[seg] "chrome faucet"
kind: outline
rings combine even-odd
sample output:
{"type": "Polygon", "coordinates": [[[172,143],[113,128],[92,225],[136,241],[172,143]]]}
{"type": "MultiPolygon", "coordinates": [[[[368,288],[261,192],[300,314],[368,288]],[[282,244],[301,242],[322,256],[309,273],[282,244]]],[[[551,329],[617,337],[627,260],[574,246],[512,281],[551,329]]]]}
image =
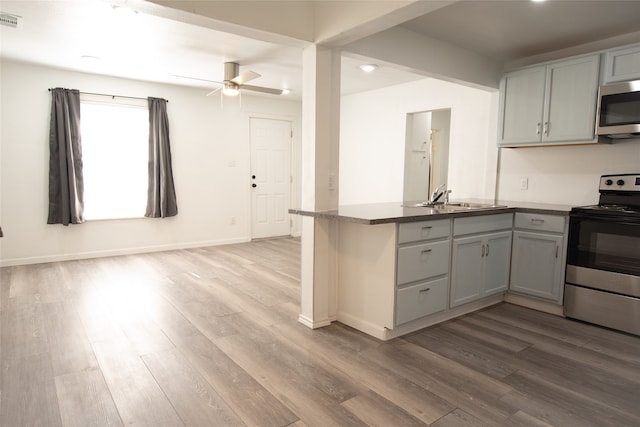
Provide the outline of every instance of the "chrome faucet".
{"type": "Polygon", "coordinates": [[[446,190],[444,194],[444,204],[447,205],[449,204],[449,196],[452,192],[452,190],[446,190]]]}
{"type": "Polygon", "coordinates": [[[445,194],[446,184],[442,184],[436,188],[432,194],[430,199],[429,202],[430,204],[434,204],[445,194]]]}

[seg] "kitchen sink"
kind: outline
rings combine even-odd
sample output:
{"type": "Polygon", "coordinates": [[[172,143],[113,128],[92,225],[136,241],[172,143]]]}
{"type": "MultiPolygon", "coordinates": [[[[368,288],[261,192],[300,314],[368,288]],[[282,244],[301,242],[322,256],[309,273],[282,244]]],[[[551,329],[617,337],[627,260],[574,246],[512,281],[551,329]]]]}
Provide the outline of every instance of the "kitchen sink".
{"type": "Polygon", "coordinates": [[[439,203],[434,204],[426,202],[419,202],[421,203],[416,203],[405,205],[402,207],[430,208],[430,209],[446,211],[466,211],[475,210],[492,209],[505,208],[508,207],[503,205],[487,204],[478,203],[456,202],[452,202],[447,204],[439,203]]]}

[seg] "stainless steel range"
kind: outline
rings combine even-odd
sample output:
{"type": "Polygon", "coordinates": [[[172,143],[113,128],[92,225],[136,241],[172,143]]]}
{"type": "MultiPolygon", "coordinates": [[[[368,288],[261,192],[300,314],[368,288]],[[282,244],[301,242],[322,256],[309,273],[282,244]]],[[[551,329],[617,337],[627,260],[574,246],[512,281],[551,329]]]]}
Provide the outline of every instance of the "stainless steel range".
{"type": "Polygon", "coordinates": [[[569,234],[564,300],[565,304],[564,312],[565,316],[604,326],[633,334],[640,335],[640,174],[623,174],[601,176],[599,190],[600,196],[598,205],[573,208],[570,213],[569,234]]]}

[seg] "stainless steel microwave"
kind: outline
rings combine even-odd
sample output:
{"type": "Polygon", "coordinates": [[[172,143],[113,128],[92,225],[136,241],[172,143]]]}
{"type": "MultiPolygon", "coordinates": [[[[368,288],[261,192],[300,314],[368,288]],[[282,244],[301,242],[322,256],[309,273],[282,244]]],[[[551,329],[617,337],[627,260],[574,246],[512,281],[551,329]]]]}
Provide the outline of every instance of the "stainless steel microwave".
{"type": "Polygon", "coordinates": [[[599,137],[612,140],[634,138],[640,138],[640,80],[609,84],[600,86],[598,93],[598,104],[596,120],[596,133],[599,137]]]}

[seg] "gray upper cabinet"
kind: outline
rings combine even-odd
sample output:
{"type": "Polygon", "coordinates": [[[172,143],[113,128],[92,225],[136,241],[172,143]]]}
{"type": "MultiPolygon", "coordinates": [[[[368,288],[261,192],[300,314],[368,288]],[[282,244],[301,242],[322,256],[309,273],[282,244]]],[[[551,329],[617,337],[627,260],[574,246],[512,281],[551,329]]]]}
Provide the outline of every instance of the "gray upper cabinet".
{"type": "Polygon", "coordinates": [[[599,81],[600,54],[596,54],[562,61],[558,61],[505,74],[501,82],[499,146],[508,147],[553,144],[587,143],[596,141],[594,134],[595,114],[599,81]]]}
{"type": "Polygon", "coordinates": [[[605,55],[604,76],[604,83],[610,83],[640,79],[640,45],[636,45],[607,51],[605,55]]]}
{"type": "Polygon", "coordinates": [[[545,87],[546,67],[543,66],[521,70],[506,74],[502,79],[501,90],[502,124],[500,145],[507,146],[512,145],[538,143],[541,141],[541,131],[542,117],[545,98],[545,87]]]}

